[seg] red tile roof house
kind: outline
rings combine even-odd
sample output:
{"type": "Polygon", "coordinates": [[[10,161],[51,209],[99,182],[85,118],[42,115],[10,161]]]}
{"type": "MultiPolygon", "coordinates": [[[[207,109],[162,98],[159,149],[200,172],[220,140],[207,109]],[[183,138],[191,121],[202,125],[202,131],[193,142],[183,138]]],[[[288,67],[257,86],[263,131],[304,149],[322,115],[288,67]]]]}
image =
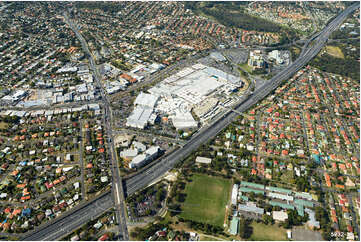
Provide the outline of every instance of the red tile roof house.
{"type": "Polygon", "coordinates": [[[347,225],[347,228],[348,232],[353,232],[353,229],[351,225],[347,225]]]}
{"type": "Polygon", "coordinates": [[[66,207],[67,207],[67,203],[65,202],[63,202],[59,204],[60,209],[62,209],[66,207]]]}
{"type": "Polygon", "coordinates": [[[98,240],[99,241],[105,241],[109,239],[109,238],[108,234],[105,234],[101,236],[98,240]]]}
{"type": "Polygon", "coordinates": [[[157,231],[156,234],[157,236],[162,237],[166,236],[167,233],[164,231],[157,231]]]}

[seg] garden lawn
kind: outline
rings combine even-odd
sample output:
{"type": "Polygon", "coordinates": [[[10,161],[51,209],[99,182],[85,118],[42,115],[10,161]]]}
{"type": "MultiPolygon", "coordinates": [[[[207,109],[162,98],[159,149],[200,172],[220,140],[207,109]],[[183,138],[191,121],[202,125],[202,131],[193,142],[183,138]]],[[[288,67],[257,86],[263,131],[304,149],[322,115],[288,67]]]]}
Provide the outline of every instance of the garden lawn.
{"type": "Polygon", "coordinates": [[[225,215],[225,207],[230,199],[231,181],[221,178],[213,177],[205,175],[199,174],[195,174],[191,177],[192,181],[193,182],[187,183],[185,190],[186,194],[187,194],[185,202],[182,205],[182,212],[179,216],[185,219],[189,219],[195,221],[223,227],[225,215]]]}

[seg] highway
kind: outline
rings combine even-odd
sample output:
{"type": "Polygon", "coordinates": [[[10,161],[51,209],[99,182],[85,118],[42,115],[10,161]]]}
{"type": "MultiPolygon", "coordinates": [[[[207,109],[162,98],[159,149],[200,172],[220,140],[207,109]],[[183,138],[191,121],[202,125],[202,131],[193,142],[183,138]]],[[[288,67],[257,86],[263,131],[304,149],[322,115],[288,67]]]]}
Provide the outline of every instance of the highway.
{"type": "Polygon", "coordinates": [[[35,232],[31,232],[25,236],[22,240],[31,241],[36,241],[40,240],[44,241],[59,240],[67,234],[86,223],[93,219],[102,214],[106,211],[113,207],[113,202],[109,192],[108,192],[94,200],[80,206],[75,212],[71,211],[67,216],[61,216],[51,221],[50,224],[46,224],[37,229],[35,232]]]}
{"type": "MultiPolygon", "coordinates": [[[[131,178],[125,182],[126,187],[125,188],[127,195],[131,195],[138,190],[146,186],[172,168],[175,164],[195,150],[201,145],[205,143],[210,139],[214,137],[228,125],[238,115],[236,112],[228,111],[222,118],[216,121],[211,125],[197,133],[190,141],[179,150],[174,152],[162,160],[145,171],[143,173],[131,178]]],[[[313,44],[311,47],[305,48],[302,54],[297,60],[264,84],[258,89],[244,102],[234,108],[239,112],[244,112],[264,98],[281,84],[285,80],[289,78],[300,69],[308,62],[317,55],[324,45],[332,32],[345,20],[348,15],[359,7],[359,3],[357,2],[352,5],[340,14],[328,25],[320,32],[312,36],[311,39],[313,44]]],[[[306,46],[311,43],[311,41],[307,41],[306,46]]]]}
{"type": "MultiPolygon", "coordinates": [[[[210,125],[204,127],[196,133],[192,139],[180,149],[172,153],[143,172],[125,181],[125,190],[123,195],[122,183],[118,171],[113,164],[112,168],[113,174],[113,195],[109,192],[93,201],[77,207],[67,212],[59,218],[54,220],[49,223],[39,227],[32,234],[24,236],[23,240],[56,240],[75,229],[106,210],[113,207],[115,200],[119,212],[124,220],[119,222],[124,234],[122,239],[129,240],[125,222],[124,203],[121,201],[125,195],[130,195],[152,183],[160,177],[167,171],[173,168],[175,164],[195,150],[202,144],[214,137],[231,123],[239,114],[230,110],[219,119],[210,125]]],[[[339,15],[316,36],[312,46],[307,48],[298,59],[271,79],[265,83],[245,100],[234,107],[241,114],[264,98],[280,85],[283,81],[289,78],[299,70],[319,52],[326,42],[329,36],[344,20],[350,13],[360,7],[358,2],[349,7],[339,15]]],[[[104,116],[107,129],[108,137],[111,137],[113,132],[110,126],[109,117],[111,114],[106,97],[103,101],[105,106],[105,112],[104,116]]],[[[97,79],[99,74],[95,66],[94,60],[90,54],[90,62],[97,79]]],[[[85,42],[81,35],[74,31],[82,42],[84,50],[89,51],[85,42]]],[[[114,152],[113,148],[113,139],[111,138],[111,151],[114,152]]]]}

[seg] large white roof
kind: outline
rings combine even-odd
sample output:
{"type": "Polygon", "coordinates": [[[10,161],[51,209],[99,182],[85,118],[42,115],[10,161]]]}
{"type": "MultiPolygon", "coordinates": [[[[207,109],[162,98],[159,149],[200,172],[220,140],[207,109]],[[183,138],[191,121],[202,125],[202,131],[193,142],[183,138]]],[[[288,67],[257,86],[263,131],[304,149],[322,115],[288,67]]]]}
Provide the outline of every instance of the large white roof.
{"type": "Polygon", "coordinates": [[[132,113],[127,119],[127,123],[126,125],[128,126],[140,128],[144,128],[146,125],[151,115],[153,110],[149,108],[145,108],[137,106],[132,113]]]}
{"type": "Polygon", "coordinates": [[[194,119],[190,112],[177,112],[175,116],[172,118],[172,122],[176,129],[180,129],[195,128],[197,127],[197,123],[194,119]]]}
{"type": "Polygon", "coordinates": [[[158,96],[141,92],[137,97],[135,101],[135,105],[139,105],[141,106],[153,108],[158,99],[158,96]]]}

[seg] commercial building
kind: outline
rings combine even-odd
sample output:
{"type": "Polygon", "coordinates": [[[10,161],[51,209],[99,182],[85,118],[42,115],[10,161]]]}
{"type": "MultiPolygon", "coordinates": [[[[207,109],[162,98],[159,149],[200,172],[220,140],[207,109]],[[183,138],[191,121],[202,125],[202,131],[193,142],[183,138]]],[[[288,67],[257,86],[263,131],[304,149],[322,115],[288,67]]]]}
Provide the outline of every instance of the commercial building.
{"type": "Polygon", "coordinates": [[[146,146],[140,142],[136,141],[133,141],[132,146],[140,152],[144,152],[146,150],[146,146]]]}
{"type": "Polygon", "coordinates": [[[304,207],[301,205],[296,204],[295,207],[298,214],[298,215],[303,217],[304,215],[304,207]]]}
{"type": "Polygon", "coordinates": [[[24,90],[17,90],[16,92],[11,95],[4,96],[2,99],[3,101],[8,102],[17,102],[23,98],[28,95],[28,91],[24,90]]]}
{"type": "Polygon", "coordinates": [[[194,119],[191,113],[189,112],[176,112],[175,116],[172,116],[172,122],[174,126],[177,130],[191,129],[199,127],[198,126],[198,124],[194,119]]]}
{"type": "Polygon", "coordinates": [[[144,129],[147,125],[150,121],[150,123],[154,123],[155,118],[153,118],[152,113],[153,113],[153,109],[159,97],[158,96],[141,92],[137,97],[134,104],[135,108],[132,113],[127,119],[126,125],[130,127],[138,128],[140,129],[144,129]]]}
{"type": "Polygon", "coordinates": [[[139,168],[143,166],[152,160],[158,155],[160,146],[153,146],[149,148],[142,154],[138,155],[132,159],[132,160],[129,164],[129,168],[133,169],[134,168],[139,168]]]}
{"type": "Polygon", "coordinates": [[[147,154],[148,159],[153,159],[157,156],[160,149],[160,147],[158,146],[153,146],[149,148],[145,151],[146,156],[147,154]]]}
{"type": "Polygon", "coordinates": [[[134,105],[136,105],[144,107],[153,108],[155,105],[159,97],[155,95],[149,94],[142,92],[137,96],[137,98],[135,100],[134,105]]]}
{"type": "MultiPolygon", "coordinates": [[[[198,127],[198,122],[195,121],[191,113],[192,108],[196,115],[203,121],[210,118],[220,112],[221,108],[217,108],[219,102],[217,94],[228,93],[233,90],[235,90],[243,85],[243,83],[240,78],[226,73],[218,69],[200,64],[197,64],[183,69],[177,73],[165,79],[147,91],[151,94],[160,97],[154,106],[155,110],[158,114],[165,114],[170,116],[174,126],[178,129],[190,129],[198,127]]],[[[149,104],[155,103],[150,100],[145,100],[143,93],[135,103],[136,105],[149,104]]]]}
{"type": "Polygon", "coordinates": [[[215,98],[210,98],[203,101],[194,107],[193,110],[196,115],[201,118],[207,114],[216,107],[219,102],[219,100],[215,98]]]}
{"type": "Polygon", "coordinates": [[[142,166],[147,162],[147,158],[146,154],[141,154],[139,155],[138,155],[132,159],[132,160],[129,164],[129,168],[133,169],[134,168],[138,168],[142,166]]]}
{"type": "Polygon", "coordinates": [[[277,64],[282,64],[284,61],[279,50],[274,50],[272,51],[268,54],[269,58],[276,60],[277,64]]]}
{"type": "Polygon", "coordinates": [[[264,67],[265,66],[265,62],[262,54],[260,50],[253,50],[255,51],[251,51],[250,54],[248,62],[249,67],[250,66],[254,68],[252,69],[259,69],[264,67]]]}
{"type": "Polygon", "coordinates": [[[133,111],[131,115],[127,118],[126,126],[142,129],[144,129],[147,125],[148,121],[150,118],[152,114],[153,110],[150,108],[145,108],[138,106],[133,111]]]}
{"type": "Polygon", "coordinates": [[[124,158],[125,159],[132,159],[138,155],[138,150],[136,149],[126,149],[128,150],[124,150],[120,152],[120,157],[124,158]]]}

